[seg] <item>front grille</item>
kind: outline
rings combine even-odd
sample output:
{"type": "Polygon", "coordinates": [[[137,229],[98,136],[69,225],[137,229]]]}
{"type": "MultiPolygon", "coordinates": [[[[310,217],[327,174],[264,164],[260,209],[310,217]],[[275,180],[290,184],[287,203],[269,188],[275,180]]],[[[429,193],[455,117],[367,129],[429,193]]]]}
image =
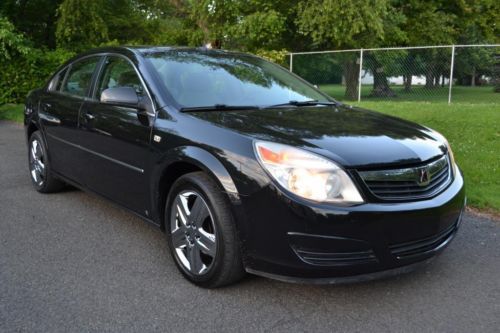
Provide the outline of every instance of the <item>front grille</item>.
{"type": "Polygon", "coordinates": [[[428,198],[438,193],[448,185],[451,181],[451,171],[448,156],[446,154],[437,160],[427,164],[411,168],[381,170],[369,171],[359,171],[359,174],[373,195],[381,199],[388,200],[404,200],[424,198],[428,198]]]}
{"type": "Polygon", "coordinates": [[[399,244],[393,245],[389,247],[392,254],[396,256],[399,259],[410,259],[417,256],[424,255],[427,253],[435,251],[447,244],[450,238],[455,231],[457,227],[457,223],[454,224],[438,234],[434,236],[427,238],[415,241],[399,244]]]}
{"type": "Polygon", "coordinates": [[[328,266],[340,266],[353,265],[375,263],[377,262],[377,258],[372,250],[365,251],[349,252],[338,252],[334,253],[328,252],[318,252],[309,250],[301,249],[295,249],[295,251],[300,258],[304,261],[311,264],[315,265],[328,266]]]}

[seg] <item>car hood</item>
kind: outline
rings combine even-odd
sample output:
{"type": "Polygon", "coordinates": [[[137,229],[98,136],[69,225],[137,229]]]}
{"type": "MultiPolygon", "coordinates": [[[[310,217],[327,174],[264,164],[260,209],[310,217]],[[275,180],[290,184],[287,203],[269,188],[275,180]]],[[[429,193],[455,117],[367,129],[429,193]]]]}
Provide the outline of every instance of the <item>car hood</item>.
{"type": "Polygon", "coordinates": [[[360,167],[367,168],[397,165],[408,165],[429,160],[443,154],[446,150],[445,144],[438,134],[423,126],[397,118],[370,111],[343,105],[333,107],[329,106],[280,108],[242,111],[193,112],[193,115],[217,125],[240,133],[256,139],[282,143],[310,150],[339,162],[346,167],[360,167]]]}

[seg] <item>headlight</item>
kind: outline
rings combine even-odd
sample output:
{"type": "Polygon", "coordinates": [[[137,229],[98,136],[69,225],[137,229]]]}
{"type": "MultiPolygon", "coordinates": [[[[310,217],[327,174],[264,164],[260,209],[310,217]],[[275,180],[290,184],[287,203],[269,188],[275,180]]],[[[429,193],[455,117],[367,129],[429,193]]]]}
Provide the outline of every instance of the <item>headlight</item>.
{"type": "Polygon", "coordinates": [[[344,204],[355,204],[362,203],[363,200],[358,190],[346,172],[333,162],[309,152],[285,145],[275,143],[259,141],[255,143],[256,156],[264,167],[279,184],[287,190],[301,197],[311,200],[321,202],[328,202],[344,204]]]}
{"type": "Polygon", "coordinates": [[[450,145],[448,141],[445,139],[447,141],[445,141],[447,148],[448,153],[453,173],[455,173],[456,164],[455,161],[454,155],[450,145]]]}
{"type": "Polygon", "coordinates": [[[450,166],[452,170],[453,176],[455,176],[457,167],[455,161],[454,155],[451,147],[447,139],[440,133],[436,131],[429,128],[429,130],[430,130],[446,145],[449,158],[450,162],[450,166]]]}

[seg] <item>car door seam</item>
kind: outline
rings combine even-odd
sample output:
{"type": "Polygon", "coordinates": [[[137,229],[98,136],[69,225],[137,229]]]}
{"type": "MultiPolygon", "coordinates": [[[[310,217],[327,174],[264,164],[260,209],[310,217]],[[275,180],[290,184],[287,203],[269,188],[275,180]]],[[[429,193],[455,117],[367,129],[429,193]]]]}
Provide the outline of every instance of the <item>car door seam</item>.
{"type": "Polygon", "coordinates": [[[52,137],[54,139],[82,150],[107,160],[128,168],[137,172],[144,174],[144,169],[142,169],[124,162],[113,158],[108,156],[94,151],[77,144],[68,141],[48,133],[48,136],[52,137]]]}

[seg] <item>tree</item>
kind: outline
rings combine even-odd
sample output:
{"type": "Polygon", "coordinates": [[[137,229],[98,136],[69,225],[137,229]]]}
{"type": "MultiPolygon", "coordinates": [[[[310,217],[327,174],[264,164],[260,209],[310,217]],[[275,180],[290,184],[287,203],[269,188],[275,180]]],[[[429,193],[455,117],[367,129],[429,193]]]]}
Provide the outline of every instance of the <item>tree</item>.
{"type": "MultiPolygon", "coordinates": [[[[364,48],[378,46],[385,36],[384,21],[387,17],[389,5],[388,1],[382,0],[367,1],[359,0],[313,0],[299,3],[298,9],[297,22],[300,34],[310,37],[315,48],[337,49],[364,48]]],[[[346,57],[343,66],[343,70],[346,83],[345,97],[352,100],[356,99],[358,94],[359,58],[346,57]]]]}
{"type": "Polygon", "coordinates": [[[296,0],[291,1],[279,0],[275,1],[257,0],[203,0],[199,1],[191,1],[183,7],[190,13],[189,17],[203,33],[203,42],[218,48],[222,47],[250,51],[281,49],[289,46],[286,42],[291,38],[290,32],[296,31],[293,29],[296,0]]]}
{"type": "MultiPolygon", "coordinates": [[[[401,65],[404,60],[405,52],[397,51],[372,51],[364,53],[363,66],[369,72],[373,75],[373,88],[370,94],[373,97],[396,97],[395,92],[389,87],[388,76],[396,75],[401,73],[401,65]]],[[[406,41],[406,32],[400,28],[406,21],[406,17],[390,3],[387,10],[388,12],[384,21],[384,37],[379,43],[379,47],[387,47],[403,45],[406,41]]]]}
{"type": "Polygon", "coordinates": [[[57,22],[56,36],[58,44],[62,47],[72,50],[79,51],[97,46],[105,42],[109,41],[108,31],[108,27],[104,18],[104,9],[100,0],[64,0],[58,10],[59,18],[57,22]]]}
{"type": "Polygon", "coordinates": [[[63,62],[73,55],[63,50],[51,51],[44,49],[35,48],[32,42],[26,38],[26,36],[15,29],[14,25],[8,21],[5,17],[0,16],[0,67],[2,70],[2,75],[0,75],[0,104],[13,102],[18,103],[23,101],[30,90],[43,85],[49,75],[63,62]]]}
{"type": "MultiPolygon", "coordinates": [[[[147,44],[200,46],[209,43],[216,47],[252,52],[284,64],[287,51],[364,48],[409,45],[436,45],[457,43],[498,43],[500,39],[500,2],[493,0],[431,0],[427,1],[417,0],[261,0],[1,0],[0,5],[0,16],[5,16],[13,25],[14,31],[31,45],[30,51],[64,50],[79,51],[97,46],[111,44],[147,44]]],[[[389,76],[403,75],[406,90],[410,90],[413,76],[426,75],[426,87],[433,88],[449,74],[449,49],[416,51],[383,53],[364,51],[363,69],[374,76],[372,96],[394,96],[388,81],[389,76]]],[[[342,53],[322,58],[320,64],[297,58],[296,66],[302,63],[303,74],[312,79],[317,67],[322,74],[321,82],[339,82],[339,75],[330,74],[341,68],[346,85],[345,97],[356,100],[358,94],[359,56],[352,53],[342,53]]],[[[491,54],[478,49],[459,50],[456,57],[455,76],[462,83],[475,84],[482,75],[491,75],[491,54]]]]}
{"type": "MultiPolygon", "coordinates": [[[[457,78],[459,84],[474,86],[478,83],[478,78],[484,75],[491,76],[494,74],[493,69],[496,61],[494,54],[498,52],[499,48],[489,47],[471,47],[463,48],[457,47],[455,54],[455,78],[457,78]]],[[[487,43],[477,26],[468,26],[468,31],[462,34],[458,41],[462,43],[480,44],[487,43]]]]}
{"type": "Polygon", "coordinates": [[[46,47],[53,50],[56,46],[55,32],[56,26],[56,11],[62,0],[2,0],[0,3],[0,15],[3,15],[15,26],[16,30],[23,34],[33,43],[35,47],[46,47]]]}
{"type": "MultiPolygon", "coordinates": [[[[394,6],[406,16],[406,22],[402,25],[402,29],[406,32],[408,45],[414,46],[435,45],[452,44],[456,38],[457,32],[455,26],[457,16],[444,8],[444,1],[438,0],[423,1],[417,0],[399,0],[394,2],[394,6]]],[[[426,88],[433,88],[438,79],[442,74],[442,64],[449,61],[449,52],[444,52],[434,49],[420,51],[418,56],[422,57],[425,68],[423,73],[407,73],[407,77],[423,74],[426,78],[426,88]]],[[[408,59],[408,62],[415,61],[414,57],[413,59],[408,59]]]]}
{"type": "Polygon", "coordinates": [[[14,57],[18,55],[27,55],[30,51],[31,43],[20,33],[16,30],[14,26],[7,18],[0,16],[0,63],[6,62],[10,60],[14,57]]]}

